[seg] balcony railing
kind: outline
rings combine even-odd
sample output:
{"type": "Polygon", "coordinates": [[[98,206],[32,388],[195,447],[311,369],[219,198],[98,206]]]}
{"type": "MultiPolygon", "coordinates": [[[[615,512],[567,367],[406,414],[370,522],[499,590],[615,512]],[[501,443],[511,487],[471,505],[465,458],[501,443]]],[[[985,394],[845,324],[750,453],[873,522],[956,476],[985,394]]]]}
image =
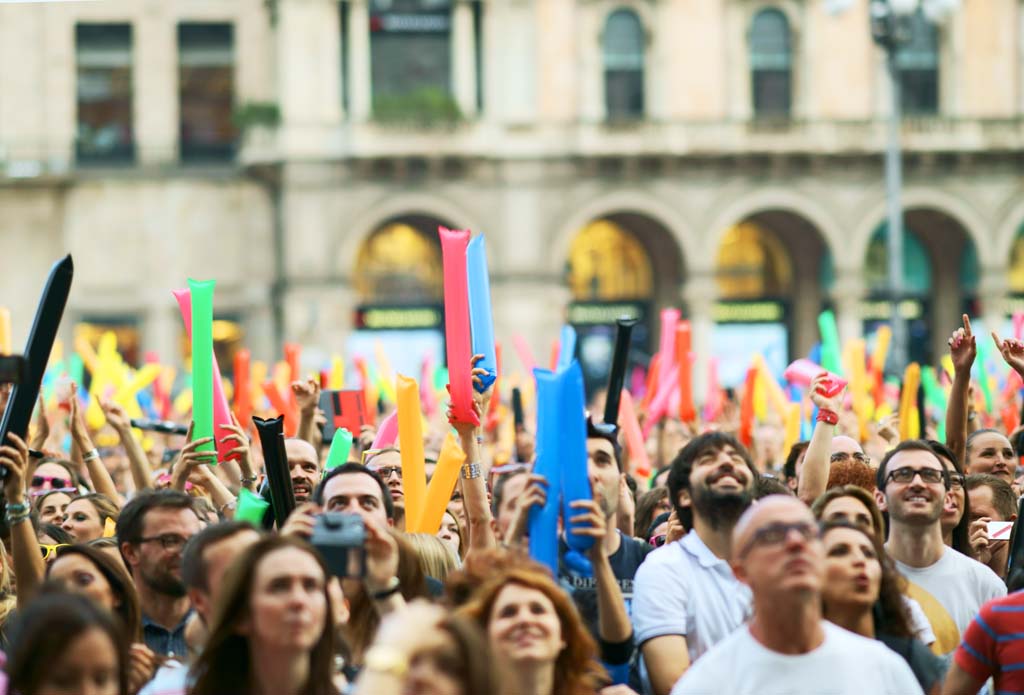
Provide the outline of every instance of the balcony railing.
{"type": "MultiPolygon", "coordinates": [[[[759,155],[865,156],[883,153],[886,140],[885,120],[776,120],[674,121],[544,123],[506,123],[484,118],[440,129],[369,122],[343,122],[334,129],[321,129],[313,134],[290,130],[287,122],[276,129],[259,128],[243,137],[233,163],[230,151],[181,151],[181,145],[156,147],[139,140],[129,150],[94,159],[71,143],[11,141],[0,144],[0,176],[19,178],[67,175],[79,168],[112,167],[175,169],[198,160],[217,161],[230,166],[264,164],[314,157],[318,161],[357,159],[417,158],[429,159],[500,158],[719,157],[759,155]]],[[[1024,116],[998,119],[914,118],[903,121],[903,148],[907,154],[954,153],[1006,153],[1024,151],[1024,116]]]]}

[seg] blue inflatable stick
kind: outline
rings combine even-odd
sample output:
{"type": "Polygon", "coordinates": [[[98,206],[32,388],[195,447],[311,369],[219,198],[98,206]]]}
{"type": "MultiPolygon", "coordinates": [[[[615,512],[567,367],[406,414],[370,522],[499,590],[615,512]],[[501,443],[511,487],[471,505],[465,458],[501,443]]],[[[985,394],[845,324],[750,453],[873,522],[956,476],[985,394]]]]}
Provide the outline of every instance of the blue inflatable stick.
{"type": "Polygon", "coordinates": [[[566,370],[558,375],[561,393],[559,438],[561,471],[562,510],[566,533],[566,541],[571,549],[581,553],[590,549],[596,540],[591,536],[579,535],[574,531],[580,525],[569,522],[570,518],[580,514],[579,510],[572,509],[569,504],[578,500],[589,500],[593,499],[588,472],[588,464],[585,401],[582,371],[578,362],[573,360],[566,370]]]}
{"type": "Polygon", "coordinates": [[[478,235],[469,241],[467,248],[468,293],[472,350],[473,354],[483,354],[483,359],[475,366],[486,370],[487,374],[481,377],[482,385],[476,388],[482,393],[497,379],[497,364],[491,300],[485,242],[483,235],[478,235]]]}
{"type": "Polygon", "coordinates": [[[570,325],[567,324],[562,327],[560,337],[560,347],[556,370],[558,372],[563,372],[568,369],[575,358],[577,337],[575,329],[570,325]]]}
{"type": "Polygon", "coordinates": [[[561,479],[560,470],[560,444],[561,436],[559,419],[560,405],[560,383],[556,375],[547,370],[535,369],[537,420],[536,455],[533,473],[544,477],[548,484],[546,502],[542,507],[534,506],[529,511],[529,554],[531,558],[547,566],[555,577],[558,573],[558,523],[561,479]]]}

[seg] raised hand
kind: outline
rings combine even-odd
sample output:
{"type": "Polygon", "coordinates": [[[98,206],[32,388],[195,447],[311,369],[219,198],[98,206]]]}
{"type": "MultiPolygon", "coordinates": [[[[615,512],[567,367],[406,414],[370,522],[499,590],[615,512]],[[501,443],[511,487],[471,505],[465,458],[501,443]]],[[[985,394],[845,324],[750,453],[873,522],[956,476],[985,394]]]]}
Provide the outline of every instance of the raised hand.
{"type": "Polygon", "coordinates": [[[99,403],[109,425],[116,431],[120,433],[130,428],[130,419],[124,408],[115,402],[101,399],[99,403]]]}
{"type": "Polygon", "coordinates": [[[1019,374],[1024,376],[1024,343],[1014,339],[1001,340],[994,330],[991,335],[1005,362],[1019,374]]]}
{"type": "Polygon", "coordinates": [[[809,396],[814,405],[821,409],[829,410],[836,413],[840,413],[842,409],[843,398],[846,387],[841,390],[834,396],[830,398],[823,395],[818,389],[823,387],[823,381],[829,376],[824,372],[812,380],[809,390],[809,396]]]}
{"type": "Polygon", "coordinates": [[[970,320],[967,314],[962,315],[963,327],[955,330],[948,341],[951,356],[955,371],[960,373],[969,372],[977,354],[976,340],[971,330],[970,320]]]}
{"type": "Polygon", "coordinates": [[[7,501],[13,504],[23,502],[25,494],[25,483],[29,462],[29,451],[28,446],[22,438],[12,432],[8,434],[9,443],[0,447],[0,466],[7,470],[8,476],[3,487],[3,491],[7,501]]]}
{"type": "Polygon", "coordinates": [[[297,405],[302,413],[308,414],[312,414],[319,404],[320,390],[319,383],[313,379],[308,379],[305,381],[296,381],[291,384],[291,389],[295,397],[297,405]]]}

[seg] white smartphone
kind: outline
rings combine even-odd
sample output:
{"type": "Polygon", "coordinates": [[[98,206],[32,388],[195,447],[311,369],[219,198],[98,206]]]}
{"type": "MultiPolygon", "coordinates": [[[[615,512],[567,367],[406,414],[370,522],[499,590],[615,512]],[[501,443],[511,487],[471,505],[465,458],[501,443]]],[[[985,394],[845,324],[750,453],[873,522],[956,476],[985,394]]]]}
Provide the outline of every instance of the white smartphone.
{"type": "Polygon", "coordinates": [[[987,524],[987,536],[989,540],[1009,540],[1013,528],[1014,522],[995,521],[989,521],[987,524]]]}

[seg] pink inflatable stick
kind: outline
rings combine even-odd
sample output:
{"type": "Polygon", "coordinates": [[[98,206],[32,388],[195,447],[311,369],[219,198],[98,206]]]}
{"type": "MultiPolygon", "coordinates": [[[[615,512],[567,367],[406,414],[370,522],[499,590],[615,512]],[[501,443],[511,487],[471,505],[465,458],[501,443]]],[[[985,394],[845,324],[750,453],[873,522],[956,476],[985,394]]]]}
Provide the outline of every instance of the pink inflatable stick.
{"type": "Polygon", "coordinates": [[[828,375],[819,391],[824,397],[831,398],[838,394],[847,385],[847,380],[835,374],[828,372],[822,367],[804,358],[795,361],[786,368],[783,376],[787,381],[805,387],[809,387],[814,378],[823,373],[828,375]]]}
{"type": "Polygon", "coordinates": [[[389,414],[382,422],[371,445],[371,449],[377,450],[394,446],[398,436],[398,414],[396,409],[389,414]]]}

